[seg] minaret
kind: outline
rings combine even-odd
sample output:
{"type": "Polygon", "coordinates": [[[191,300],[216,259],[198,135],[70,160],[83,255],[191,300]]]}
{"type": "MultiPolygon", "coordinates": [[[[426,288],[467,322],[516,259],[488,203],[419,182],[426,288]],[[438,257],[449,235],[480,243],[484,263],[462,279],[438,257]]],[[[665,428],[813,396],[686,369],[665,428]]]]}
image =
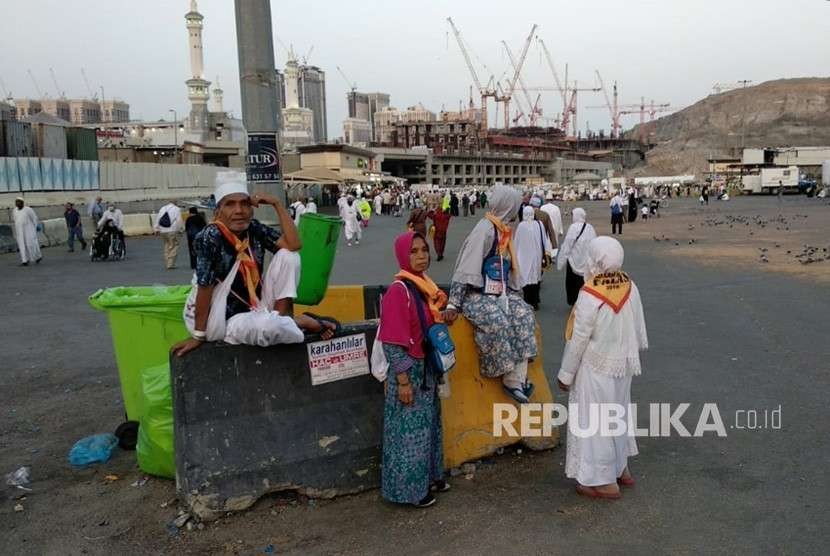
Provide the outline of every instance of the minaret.
{"type": "Polygon", "coordinates": [[[286,62],[285,70],[286,108],[299,108],[299,68],[295,59],[291,58],[286,62]]]}
{"type": "Polygon", "coordinates": [[[197,139],[202,141],[206,139],[209,126],[207,105],[210,95],[209,90],[210,82],[203,79],[204,71],[203,46],[202,40],[203,16],[198,11],[197,0],[190,0],[190,10],[185,16],[188,33],[192,78],[186,81],[191,109],[187,124],[190,133],[197,139]]]}
{"type": "Polygon", "coordinates": [[[294,147],[313,143],[313,113],[310,109],[301,107],[299,101],[299,67],[294,56],[290,55],[285,67],[284,77],[285,83],[285,107],[282,111],[283,125],[283,130],[280,136],[283,147],[294,147]]]}
{"type": "Polygon", "coordinates": [[[223,91],[219,82],[219,78],[217,75],[216,81],[216,85],[212,92],[213,109],[212,112],[220,113],[224,113],[223,100],[223,91]]]}

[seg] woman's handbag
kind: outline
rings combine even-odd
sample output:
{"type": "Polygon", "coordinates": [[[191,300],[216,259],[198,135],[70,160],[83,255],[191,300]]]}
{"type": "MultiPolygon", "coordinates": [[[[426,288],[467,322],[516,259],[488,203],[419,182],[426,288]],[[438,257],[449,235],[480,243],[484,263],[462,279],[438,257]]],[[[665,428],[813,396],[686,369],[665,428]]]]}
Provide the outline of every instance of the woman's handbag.
{"type": "MultiPolygon", "coordinates": [[[[435,323],[427,328],[424,303],[418,290],[411,282],[405,281],[406,285],[416,300],[416,308],[424,338],[425,370],[430,369],[439,376],[446,374],[455,366],[456,361],[454,344],[450,336],[448,326],[444,323],[435,323]]],[[[425,371],[422,389],[427,389],[426,374],[425,371]]]]}

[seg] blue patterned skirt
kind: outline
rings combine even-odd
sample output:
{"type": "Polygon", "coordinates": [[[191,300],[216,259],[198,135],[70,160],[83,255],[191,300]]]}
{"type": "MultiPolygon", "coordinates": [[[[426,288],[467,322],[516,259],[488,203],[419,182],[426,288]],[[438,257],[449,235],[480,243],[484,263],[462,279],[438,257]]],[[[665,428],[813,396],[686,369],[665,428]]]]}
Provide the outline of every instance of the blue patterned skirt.
{"type": "Polygon", "coordinates": [[[444,478],[441,413],[435,376],[427,376],[427,389],[423,390],[424,360],[411,359],[414,363],[407,372],[413,393],[413,404],[405,406],[398,400],[398,386],[393,369],[399,366],[402,358],[409,358],[405,351],[397,346],[384,344],[384,352],[390,364],[390,369],[385,396],[382,467],[382,496],[390,502],[415,504],[427,496],[431,483],[444,478]]]}

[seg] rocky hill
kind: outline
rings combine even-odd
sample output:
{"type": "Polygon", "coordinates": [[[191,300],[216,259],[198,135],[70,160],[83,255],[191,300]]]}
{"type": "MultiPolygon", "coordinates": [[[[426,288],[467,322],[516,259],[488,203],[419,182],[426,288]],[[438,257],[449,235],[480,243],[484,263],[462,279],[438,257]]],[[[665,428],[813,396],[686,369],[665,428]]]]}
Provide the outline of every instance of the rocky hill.
{"type": "MultiPolygon", "coordinates": [[[[690,173],[702,174],[708,170],[707,158],[711,155],[731,155],[743,145],[747,147],[782,146],[830,146],[830,78],[798,78],[770,81],[754,86],[711,95],[691,106],[652,122],[652,141],[658,145],[647,154],[647,165],[636,169],[635,173],[641,175],[670,175],[690,173]]],[[[626,133],[626,137],[637,138],[639,125],[626,133]]]]}

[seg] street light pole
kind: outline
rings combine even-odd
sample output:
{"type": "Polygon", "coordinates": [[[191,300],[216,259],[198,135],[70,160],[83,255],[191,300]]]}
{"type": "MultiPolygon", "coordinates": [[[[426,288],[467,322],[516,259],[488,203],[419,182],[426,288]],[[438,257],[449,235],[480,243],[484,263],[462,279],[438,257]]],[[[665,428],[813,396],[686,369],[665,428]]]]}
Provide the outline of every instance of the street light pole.
{"type": "Polygon", "coordinates": [[[178,156],[177,152],[178,146],[178,124],[177,113],[175,109],[170,109],[169,112],[172,112],[174,117],[174,162],[178,164],[178,156]]]}

